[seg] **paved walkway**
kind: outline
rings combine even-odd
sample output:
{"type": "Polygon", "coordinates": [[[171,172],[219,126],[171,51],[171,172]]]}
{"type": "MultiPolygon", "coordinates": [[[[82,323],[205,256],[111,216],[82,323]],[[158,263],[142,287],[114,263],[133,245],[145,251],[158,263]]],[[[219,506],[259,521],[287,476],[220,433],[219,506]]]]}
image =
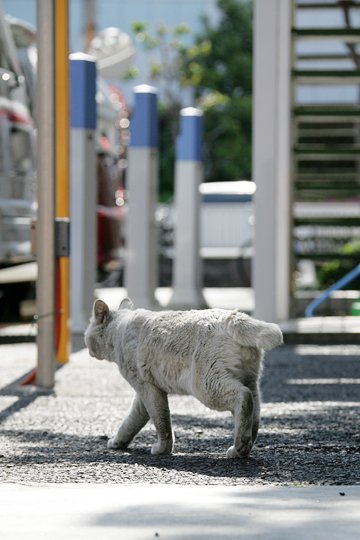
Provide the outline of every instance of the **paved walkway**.
{"type": "Polygon", "coordinates": [[[267,355],[263,380],[263,413],[259,440],[250,460],[226,460],[224,453],[231,440],[232,422],[230,416],[208,410],[190,397],[173,397],[170,402],[176,434],[176,454],[161,458],[148,454],[154,438],[152,425],[145,429],[127,452],[110,452],[106,450],[106,437],[113,432],[130,403],[132,391],[120,378],[114,365],[90,359],[84,350],[73,354],[70,363],[57,372],[55,392],[42,392],[30,387],[19,387],[15,382],[36,364],[36,344],[0,345],[0,540],[77,539],[106,539],[142,540],[160,538],[171,540],[253,539],[290,540],[358,540],[360,527],[360,481],[358,424],[360,367],[358,347],[285,347],[267,355]]]}
{"type": "Polygon", "coordinates": [[[218,487],[162,485],[48,485],[28,486],[0,485],[0,533],[2,540],[38,540],[42,538],[54,540],[62,539],[111,540],[152,540],[156,538],[170,540],[228,540],[242,539],[275,540],[358,540],[360,528],[360,487],[341,486],[301,488],[257,487],[218,487]]]}

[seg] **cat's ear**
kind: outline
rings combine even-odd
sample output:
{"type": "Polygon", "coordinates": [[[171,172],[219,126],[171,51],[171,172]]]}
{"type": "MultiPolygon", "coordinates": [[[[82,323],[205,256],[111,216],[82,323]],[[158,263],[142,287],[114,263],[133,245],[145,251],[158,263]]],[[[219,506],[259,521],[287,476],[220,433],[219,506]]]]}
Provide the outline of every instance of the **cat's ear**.
{"type": "Polygon", "coordinates": [[[99,299],[97,299],[94,304],[93,309],[93,314],[95,319],[97,323],[101,324],[106,321],[109,317],[110,311],[109,313],[109,308],[106,303],[99,299]]]}
{"type": "Polygon", "coordinates": [[[135,307],[131,299],[127,297],[125,297],[121,302],[119,308],[120,309],[127,309],[134,310],[135,308],[135,307]]]}

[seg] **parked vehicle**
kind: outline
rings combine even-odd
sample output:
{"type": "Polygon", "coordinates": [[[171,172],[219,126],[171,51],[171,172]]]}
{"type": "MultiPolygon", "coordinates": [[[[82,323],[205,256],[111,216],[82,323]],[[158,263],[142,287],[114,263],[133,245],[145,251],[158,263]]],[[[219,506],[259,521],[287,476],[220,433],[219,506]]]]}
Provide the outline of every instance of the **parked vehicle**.
{"type": "Polygon", "coordinates": [[[126,194],[124,186],[124,175],[126,167],[127,126],[129,122],[124,122],[127,118],[128,111],[125,105],[120,91],[110,86],[102,79],[98,77],[97,90],[97,178],[97,256],[98,278],[101,282],[107,283],[108,278],[113,279],[113,274],[121,275],[123,268],[123,256],[125,217],[125,206],[126,194]]]}
{"type": "MultiPolygon", "coordinates": [[[[205,286],[251,286],[251,261],[253,254],[254,219],[253,196],[255,192],[255,185],[252,181],[239,181],[202,183],[199,187],[201,196],[200,217],[200,252],[203,262],[203,279],[205,286]]],[[[175,250],[174,243],[174,229],[176,225],[176,209],[172,201],[167,204],[160,205],[157,211],[157,220],[159,228],[160,262],[160,283],[168,286],[171,282],[171,268],[175,250]]]]}
{"type": "MultiPolygon", "coordinates": [[[[37,55],[35,30],[29,24],[0,13],[0,268],[10,267],[17,264],[35,261],[31,248],[31,223],[37,216],[36,178],[36,134],[34,118],[35,104],[37,55]]],[[[97,257],[98,277],[100,281],[106,280],[115,270],[118,275],[122,270],[122,248],[124,240],[123,228],[125,213],[124,205],[125,193],[123,184],[126,161],[125,157],[127,140],[128,112],[120,90],[111,87],[99,76],[97,82],[97,131],[96,135],[97,169],[97,257]]],[[[33,282],[21,285],[7,282],[0,284],[0,320],[13,320],[18,318],[20,301],[28,294],[28,288],[34,294],[34,271],[29,279],[33,282]],[[14,300],[10,312],[8,306],[10,297],[14,300]],[[19,293],[14,297],[14,287],[19,293]]]]}
{"type": "MultiPolygon", "coordinates": [[[[120,199],[116,192],[123,190],[123,162],[119,162],[124,156],[124,144],[121,140],[121,132],[120,121],[127,113],[126,107],[120,101],[119,92],[112,88],[102,79],[98,77],[97,86],[97,160],[98,200],[97,210],[98,228],[98,266],[104,273],[108,264],[119,258],[119,249],[122,245],[123,235],[121,228],[124,217],[123,205],[119,203],[120,199]]],[[[35,108],[35,97],[37,56],[35,44],[36,37],[35,30],[28,23],[5,15],[2,19],[3,25],[7,27],[9,39],[12,43],[12,56],[17,67],[17,72],[21,73],[20,79],[23,87],[22,116],[18,111],[16,117],[18,130],[26,123],[27,133],[32,136],[34,143],[34,125],[31,115],[35,108]]],[[[33,218],[36,212],[34,146],[29,144],[20,146],[20,142],[16,141],[15,147],[18,155],[22,151],[23,163],[26,163],[33,179],[31,196],[32,196],[31,214],[33,218]]],[[[29,241],[23,248],[31,259],[29,241]]],[[[24,223],[26,232],[29,240],[30,229],[28,223],[24,223]]],[[[20,103],[12,101],[12,107],[20,108],[20,103]]],[[[22,202],[25,198],[23,194],[18,194],[22,202]]],[[[6,173],[8,179],[15,175],[6,173]]],[[[4,264],[12,261],[4,260],[4,264]]],[[[8,207],[8,201],[3,202],[8,207]]],[[[14,113],[10,118],[14,120],[14,113]]]]}
{"type": "Polygon", "coordinates": [[[35,146],[34,124],[29,105],[29,96],[26,86],[26,80],[17,55],[16,47],[8,20],[0,12],[0,267],[11,264],[29,261],[31,257],[30,235],[31,221],[36,211],[35,146]]]}

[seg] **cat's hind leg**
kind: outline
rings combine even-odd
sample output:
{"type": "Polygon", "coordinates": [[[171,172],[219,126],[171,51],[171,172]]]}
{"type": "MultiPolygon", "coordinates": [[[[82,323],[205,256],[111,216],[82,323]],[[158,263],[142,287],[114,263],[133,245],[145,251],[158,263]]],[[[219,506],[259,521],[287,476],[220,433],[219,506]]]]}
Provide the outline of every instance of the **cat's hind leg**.
{"type": "Polygon", "coordinates": [[[242,385],[238,385],[240,390],[237,394],[235,404],[233,411],[235,425],[234,432],[234,445],[229,448],[226,455],[230,458],[243,457],[247,457],[250,453],[252,447],[257,434],[258,424],[253,424],[254,419],[256,423],[256,416],[254,417],[254,401],[252,392],[246,387],[242,385]]]}
{"type": "Polygon", "coordinates": [[[252,393],[253,397],[253,405],[254,403],[253,412],[252,438],[253,444],[255,444],[257,438],[260,422],[261,397],[261,393],[258,382],[255,388],[251,388],[252,393]]]}
{"type": "Polygon", "coordinates": [[[174,437],[171,424],[170,412],[168,402],[168,397],[166,393],[152,384],[148,383],[143,385],[141,395],[147,410],[154,424],[158,438],[157,442],[152,445],[151,452],[153,455],[162,454],[172,454],[174,442],[174,437]]]}
{"type": "Polygon", "coordinates": [[[138,432],[144,427],[150,418],[146,408],[137,393],[134,398],[129,412],[121,424],[116,435],[107,442],[108,449],[125,449],[138,432]]]}
{"type": "MultiPolygon", "coordinates": [[[[253,445],[253,432],[254,402],[253,395],[250,389],[241,383],[238,378],[230,374],[228,370],[217,370],[210,374],[205,378],[199,377],[196,383],[194,395],[203,403],[210,408],[220,411],[228,410],[233,413],[235,425],[234,434],[234,444],[228,450],[226,455],[230,458],[244,457],[248,456],[253,445]]],[[[257,429],[255,425],[254,434],[257,429]]]]}

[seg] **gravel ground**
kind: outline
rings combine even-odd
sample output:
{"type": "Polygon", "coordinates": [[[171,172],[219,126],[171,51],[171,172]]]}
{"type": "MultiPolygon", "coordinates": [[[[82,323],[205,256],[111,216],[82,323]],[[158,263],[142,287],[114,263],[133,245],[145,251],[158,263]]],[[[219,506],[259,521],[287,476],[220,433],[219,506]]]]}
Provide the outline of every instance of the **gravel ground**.
{"type": "Polygon", "coordinates": [[[192,397],[170,397],[170,405],[176,437],[176,453],[171,456],[151,456],[150,448],[155,436],[153,427],[148,425],[125,452],[107,451],[106,438],[113,434],[131,402],[132,390],[121,378],[115,365],[90,359],[85,349],[73,354],[70,362],[56,373],[56,390],[52,393],[41,392],[33,387],[19,387],[15,382],[36,364],[36,348],[34,344],[0,346],[0,481],[21,483],[46,482],[215,484],[222,485],[339,485],[360,484],[360,346],[285,346],[267,354],[262,383],[263,398],[262,422],[257,443],[248,459],[229,460],[224,457],[232,437],[232,415],[209,411],[192,397]]]}

